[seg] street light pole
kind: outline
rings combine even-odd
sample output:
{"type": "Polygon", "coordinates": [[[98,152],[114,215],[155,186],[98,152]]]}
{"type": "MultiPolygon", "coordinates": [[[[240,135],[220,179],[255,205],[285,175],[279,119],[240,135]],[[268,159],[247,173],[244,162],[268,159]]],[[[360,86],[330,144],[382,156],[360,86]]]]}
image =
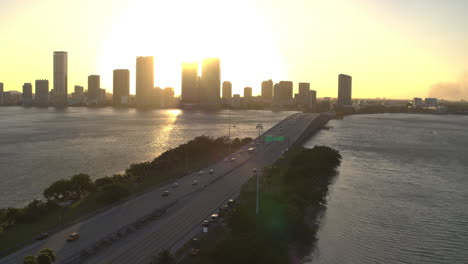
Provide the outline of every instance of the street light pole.
{"type": "Polygon", "coordinates": [[[253,169],[253,170],[255,174],[256,178],[256,214],[258,217],[259,209],[259,178],[256,168],[253,169]]]}

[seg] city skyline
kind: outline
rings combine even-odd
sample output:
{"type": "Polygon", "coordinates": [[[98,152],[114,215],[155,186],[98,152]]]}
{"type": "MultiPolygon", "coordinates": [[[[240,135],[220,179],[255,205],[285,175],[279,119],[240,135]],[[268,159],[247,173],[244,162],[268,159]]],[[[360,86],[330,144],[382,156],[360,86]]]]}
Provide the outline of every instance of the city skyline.
{"type": "Polygon", "coordinates": [[[175,87],[175,94],[180,95],[181,62],[216,56],[222,61],[223,74],[220,79],[232,82],[233,94],[242,94],[243,87],[253,87],[253,95],[259,95],[262,80],[291,80],[310,83],[312,89],[320,90],[323,96],[336,97],[336,74],[345,73],[355,77],[355,98],[411,98],[415,96],[432,96],[448,99],[466,99],[466,63],[468,56],[465,50],[468,39],[466,32],[466,5],[461,1],[442,2],[417,0],[408,5],[401,0],[373,2],[333,0],[326,3],[315,1],[276,2],[268,1],[241,1],[235,4],[220,4],[210,1],[176,3],[114,0],[112,9],[108,9],[109,2],[71,1],[58,9],[53,0],[29,1],[27,5],[16,1],[5,0],[0,5],[7,15],[1,17],[0,34],[4,37],[2,42],[0,76],[6,91],[20,91],[23,83],[32,83],[38,78],[52,80],[50,53],[56,50],[68,51],[68,89],[71,94],[74,85],[86,86],[89,74],[100,74],[102,87],[112,92],[112,70],[117,69],[130,69],[130,93],[135,95],[135,56],[150,55],[155,57],[155,87],[175,87]],[[87,10],[87,22],[80,20],[80,10],[87,10]],[[295,16],[280,23],[283,12],[295,16]],[[30,45],[30,37],[42,39],[38,45],[30,45]],[[55,20],[38,19],[49,14],[54,14],[55,20]],[[193,24],[193,30],[188,30],[185,26],[188,21],[193,24]],[[34,33],[31,29],[31,21],[35,21],[34,33]],[[158,15],[153,20],[154,9],[158,15]],[[242,13],[242,21],[236,18],[242,13]],[[181,4],[187,7],[180,11],[181,4]],[[53,21],[62,21],[59,26],[53,21]],[[94,39],[89,44],[85,39],[94,39]],[[437,42],[432,38],[437,35],[437,42]]]}

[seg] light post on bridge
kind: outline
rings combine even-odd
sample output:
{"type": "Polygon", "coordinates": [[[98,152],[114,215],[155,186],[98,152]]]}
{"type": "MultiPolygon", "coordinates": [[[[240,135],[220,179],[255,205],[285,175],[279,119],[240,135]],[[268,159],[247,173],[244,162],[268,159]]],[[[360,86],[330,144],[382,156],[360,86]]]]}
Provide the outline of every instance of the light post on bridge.
{"type": "Polygon", "coordinates": [[[261,125],[260,123],[256,125],[256,129],[258,129],[258,138],[260,135],[262,129],[263,131],[263,128],[262,123],[261,125]]]}
{"type": "Polygon", "coordinates": [[[253,171],[256,177],[256,214],[258,217],[259,209],[259,176],[257,172],[257,169],[255,168],[254,167],[253,171]]]}

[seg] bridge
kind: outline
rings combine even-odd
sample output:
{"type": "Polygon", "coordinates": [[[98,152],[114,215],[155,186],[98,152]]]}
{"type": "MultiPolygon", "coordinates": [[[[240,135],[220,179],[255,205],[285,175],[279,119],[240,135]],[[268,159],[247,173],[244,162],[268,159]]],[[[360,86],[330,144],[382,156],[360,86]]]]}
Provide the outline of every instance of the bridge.
{"type": "Polygon", "coordinates": [[[169,249],[173,252],[180,248],[193,237],[200,232],[203,221],[207,219],[230,199],[234,199],[239,195],[241,186],[253,175],[253,167],[259,171],[277,160],[290,146],[301,144],[330,119],[329,115],[325,114],[297,113],[290,116],[283,120],[254,140],[255,152],[247,151],[252,145],[246,146],[222,160],[204,169],[204,173],[200,175],[196,172],[187,175],[177,180],[178,187],[174,188],[169,184],[161,186],[101,212],[87,219],[69,226],[45,239],[29,245],[1,259],[0,264],[15,263],[23,263],[24,256],[37,254],[42,248],[51,248],[57,254],[56,263],[149,263],[152,256],[156,255],[163,249],[169,249]],[[66,242],[66,237],[73,232],[79,233],[80,238],[72,242],[66,242]],[[164,190],[170,190],[170,194],[166,197],[161,197],[164,190]],[[274,136],[273,140],[265,140],[266,136],[274,136]],[[192,185],[194,180],[198,180],[198,185],[192,185]],[[215,172],[210,174],[210,169],[215,172]]]}

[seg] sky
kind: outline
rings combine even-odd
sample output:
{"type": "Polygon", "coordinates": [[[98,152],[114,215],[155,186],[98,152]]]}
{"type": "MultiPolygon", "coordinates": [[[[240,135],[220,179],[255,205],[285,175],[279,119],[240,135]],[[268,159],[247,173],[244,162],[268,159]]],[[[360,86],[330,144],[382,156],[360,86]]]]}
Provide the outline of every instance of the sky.
{"type": "Polygon", "coordinates": [[[253,87],[253,94],[260,94],[261,81],[271,79],[275,82],[290,80],[294,82],[294,91],[298,91],[298,82],[309,82],[319,97],[337,97],[338,74],[343,73],[353,76],[353,98],[402,98],[436,96],[450,100],[468,99],[468,0],[229,0],[148,0],[0,0],[0,82],[4,82],[5,90],[21,90],[23,83],[44,79],[53,80],[53,51],[68,51],[69,93],[73,92],[74,85],[87,86],[87,75],[101,74],[101,87],[112,93],[112,71],[119,68],[130,69],[131,93],[135,92],[135,56],[155,56],[155,86],[175,88],[176,94],[180,94],[181,63],[209,57],[219,57],[221,61],[221,80],[233,82],[233,93],[242,94],[245,86],[253,87]]]}

